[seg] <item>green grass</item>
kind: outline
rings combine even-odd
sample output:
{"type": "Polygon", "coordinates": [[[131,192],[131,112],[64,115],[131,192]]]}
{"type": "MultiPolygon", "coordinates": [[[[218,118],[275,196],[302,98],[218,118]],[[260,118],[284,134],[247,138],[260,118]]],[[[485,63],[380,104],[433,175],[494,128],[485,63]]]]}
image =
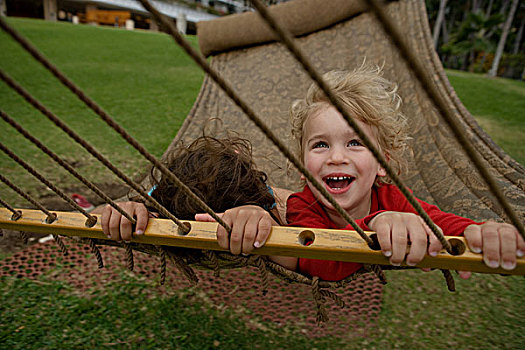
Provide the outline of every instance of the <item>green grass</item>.
{"type": "MultiPolygon", "coordinates": [[[[137,140],[156,156],[161,155],[175,135],[194,102],[203,78],[203,73],[183,51],[165,34],[137,31],[133,32],[106,27],[77,26],[67,23],[47,23],[39,20],[7,19],[22,35],[26,37],[64,73],[104,109],[137,140]]],[[[91,143],[129,176],[135,176],[145,168],[146,161],[92,112],[5,33],[0,32],[0,67],[79,134],[91,143]]],[[[95,183],[116,182],[115,177],[62,132],[2,82],[0,86],[0,104],[2,109],[26,128],[50,148],[72,163],[84,174],[95,183]]],[[[43,154],[7,125],[1,125],[0,141],[46,174],[51,180],[68,185],[76,183],[66,172],[59,169],[43,154]]],[[[18,183],[27,183],[30,194],[42,193],[42,186],[29,175],[23,175],[18,166],[6,157],[0,157],[0,166],[3,173],[10,179],[19,178],[18,183]]],[[[7,199],[18,205],[27,205],[24,201],[8,190],[7,199]]],[[[189,37],[190,41],[196,45],[196,37],[189,37]]]]}
{"type": "MultiPolygon", "coordinates": [[[[279,327],[253,318],[252,327],[241,320],[238,312],[230,309],[209,307],[201,295],[191,288],[159,294],[155,282],[123,273],[121,282],[94,288],[87,294],[81,294],[63,282],[50,281],[43,277],[36,281],[7,278],[0,278],[0,349],[78,348],[113,347],[119,348],[244,349],[260,348],[265,349],[396,349],[443,349],[449,347],[460,349],[496,348],[501,349],[521,349],[525,344],[525,335],[521,312],[525,306],[523,295],[524,282],[522,277],[509,277],[474,275],[470,281],[457,281],[458,292],[449,293],[439,272],[425,273],[418,271],[387,271],[389,282],[385,289],[381,314],[376,329],[371,330],[368,337],[355,337],[349,341],[348,335],[310,339],[298,330],[290,327],[279,327]]],[[[312,313],[316,311],[312,302],[312,313]]],[[[68,273],[64,269],[58,273],[68,273]]]]}
{"type": "Polygon", "coordinates": [[[525,149],[522,144],[525,139],[525,82],[499,78],[491,79],[484,75],[447,70],[448,77],[460,99],[465,106],[477,120],[480,125],[491,137],[495,142],[521,164],[525,164],[525,149]]]}
{"type": "MultiPolygon", "coordinates": [[[[73,348],[186,348],[193,349],[222,348],[329,349],[393,349],[494,348],[525,349],[525,324],[521,313],[525,308],[524,277],[511,277],[476,275],[469,281],[457,280],[457,293],[449,293],[439,272],[425,274],[419,271],[390,272],[376,333],[367,338],[357,338],[350,342],[333,338],[310,340],[300,333],[266,324],[260,328],[248,328],[233,311],[211,309],[189,289],[167,295],[157,293],[152,282],[123,274],[122,282],[81,295],[65,283],[51,282],[44,278],[34,281],[5,278],[0,280],[0,348],[10,349],[73,348]]],[[[162,154],[190,109],[198,92],[203,75],[164,34],[121,30],[19,19],[7,19],[145,146],[156,155],[162,154]]],[[[134,152],[79,102],[4,34],[0,32],[0,66],[84,137],[90,141],[129,175],[136,175],[145,165],[134,152]]],[[[464,104],[503,148],[521,163],[525,162],[522,147],[525,123],[524,109],[525,83],[453,71],[447,71],[451,81],[464,104]]],[[[48,145],[97,182],[115,182],[113,178],[73,144],[7,87],[0,85],[0,106],[48,145]]],[[[73,182],[7,126],[1,126],[0,140],[55,180],[67,186],[73,182]]],[[[10,161],[0,156],[2,174],[28,185],[33,194],[44,191],[10,161]]],[[[3,187],[1,193],[20,205],[28,205],[3,187]]]]}

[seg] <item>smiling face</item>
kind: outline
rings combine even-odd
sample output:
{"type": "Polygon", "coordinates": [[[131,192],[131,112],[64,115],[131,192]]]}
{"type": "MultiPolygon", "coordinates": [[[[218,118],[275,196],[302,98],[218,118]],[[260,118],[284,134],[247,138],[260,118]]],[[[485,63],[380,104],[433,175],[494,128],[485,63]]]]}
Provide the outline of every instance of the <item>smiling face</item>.
{"type": "MultiPolygon", "coordinates": [[[[371,190],[377,176],[386,176],[385,171],[377,162],[370,151],[364,146],[358,136],[334,107],[328,105],[307,118],[303,127],[303,140],[302,144],[304,165],[335,199],[352,218],[359,219],[369,214],[371,199],[371,190]]],[[[326,209],[331,219],[340,227],[346,226],[346,221],[340,217],[333,207],[309,182],[308,185],[316,197],[326,209]]],[[[354,120],[373,142],[377,145],[375,134],[370,126],[359,120],[354,120]]]]}

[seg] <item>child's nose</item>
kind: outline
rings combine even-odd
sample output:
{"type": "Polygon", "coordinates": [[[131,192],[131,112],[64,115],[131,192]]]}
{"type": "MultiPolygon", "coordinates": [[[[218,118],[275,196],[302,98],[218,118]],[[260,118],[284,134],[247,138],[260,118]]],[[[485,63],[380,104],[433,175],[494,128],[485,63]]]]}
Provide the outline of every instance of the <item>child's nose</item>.
{"type": "Polygon", "coordinates": [[[349,160],[347,156],[347,152],[339,147],[334,147],[336,148],[332,148],[332,153],[331,151],[330,157],[328,161],[333,164],[346,164],[350,161],[349,160]]]}

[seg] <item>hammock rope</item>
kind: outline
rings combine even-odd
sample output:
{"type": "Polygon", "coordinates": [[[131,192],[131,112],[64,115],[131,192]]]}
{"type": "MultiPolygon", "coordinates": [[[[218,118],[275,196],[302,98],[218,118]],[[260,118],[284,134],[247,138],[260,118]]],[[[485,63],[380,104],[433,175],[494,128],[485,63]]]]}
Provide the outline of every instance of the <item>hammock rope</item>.
{"type": "Polygon", "coordinates": [[[128,244],[125,244],[126,258],[127,268],[129,271],[133,271],[134,267],[134,260],[132,247],[128,244]]]}
{"type": "Polygon", "coordinates": [[[159,280],[160,285],[164,285],[165,284],[166,274],[166,253],[163,247],[161,246],[157,246],[157,248],[159,252],[161,266],[160,275],[160,282],[159,280]]]}
{"type": "MultiPolygon", "coordinates": [[[[71,206],[82,214],[87,218],[85,225],[88,227],[91,227],[95,225],[97,221],[97,217],[91,215],[82,208],[74,201],[58,188],[44,177],[44,176],[19,157],[7,147],[2,143],[0,143],[0,150],[2,151],[21,166],[28,172],[49,188],[67,202],[71,206]]],[[[53,214],[48,211],[43,206],[39,206],[39,209],[45,212],[48,217],[47,224],[51,223],[57,218],[56,214],[53,214]]],[[[8,179],[3,178],[2,181],[6,180],[8,179]]],[[[24,196],[27,200],[29,198],[24,196]]]]}
{"type": "MultiPolygon", "coordinates": [[[[1,174],[0,175],[0,180],[12,189],[19,195],[28,201],[36,207],[45,214],[48,216],[45,221],[48,225],[52,223],[57,219],[57,215],[53,213],[48,210],[39,202],[26,192],[22,190],[17,186],[10,181],[1,174]]],[[[14,209],[7,203],[0,199],[0,203],[10,210],[13,214],[10,220],[16,221],[22,217],[22,211],[14,209]]],[[[57,234],[52,234],[55,241],[59,247],[64,256],[68,255],[67,247],[61,238],[57,234]]],[[[25,244],[27,244],[28,238],[24,231],[20,231],[23,240],[25,244]]]]}
{"type": "Polygon", "coordinates": [[[249,105],[242,100],[227,81],[221,77],[219,73],[211,67],[205,58],[191,46],[191,44],[185,39],[181,35],[170,20],[169,20],[156,9],[146,0],[140,0],[143,6],[154,16],[156,20],[162,24],[180,47],[184,49],[189,56],[213,79],[228,96],[244,113],[264,134],[279,150],[316,188],[334,207],[343,218],[355,229],[364,241],[372,247],[373,242],[337,202],[333,198],[328,192],[310,173],[301,163],[289,150],[280,139],[275,136],[271,129],[266,126],[249,105]]]}
{"type": "Polygon", "coordinates": [[[451,110],[447,108],[447,103],[436,88],[418,59],[407,43],[398,27],[386,12],[384,8],[384,2],[377,0],[367,0],[369,4],[385,32],[398,49],[402,57],[415,75],[449,127],[452,131],[456,139],[472,162],[492,193],[495,195],[499,203],[503,208],[508,218],[517,229],[521,235],[525,238],[525,228],[499,188],[495,180],[483,163],[481,158],[474,148],[472,144],[462,131],[454,115],[451,110]]]}
{"type": "MultiPolygon", "coordinates": [[[[278,23],[275,17],[270,14],[266,5],[258,0],[250,0],[258,12],[261,17],[300,64],[313,81],[321,88],[335,108],[341,113],[348,124],[358,135],[364,144],[370,151],[377,161],[385,170],[394,183],[411,205],[413,208],[429,227],[445,249],[452,254],[452,247],[441,231],[424,210],[413,194],[408,189],[408,188],[390,166],[384,157],[367,135],[350,115],[340,100],[333,92],[331,87],[324,81],[322,77],[313,66],[296,43],[291,33],[278,23]]],[[[447,286],[450,288],[449,280],[447,279],[447,286]]],[[[447,276],[445,270],[442,270],[444,275],[447,276]]]]}
{"type": "MultiPolygon", "coordinates": [[[[167,30],[174,39],[188,54],[223,90],[230,98],[282,153],[322,194],[371,247],[374,243],[321,185],[312,176],[308,171],[238,95],[231,87],[183,37],[178,33],[173,24],[162,15],[146,0],[139,0],[143,5],[167,30]]],[[[317,305],[318,321],[327,321],[327,316],[324,304],[326,296],[339,304],[343,302],[332,292],[318,289],[336,286],[342,286],[352,281],[363,272],[372,271],[386,284],[384,273],[378,265],[365,264],[362,270],[342,281],[336,282],[321,281],[317,278],[308,278],[295,272],[290,271],[260,256],[243,257],[203,250],[203,257],[208,265],[218,276],[222,262],[228,261],[241,266],[255,266],[259,269],[263,283],[263,295],[267,289],[269,271],[285,280],[312,285],[312,292],[317,305]]],[[[401,181],[375,147],[345,111],[341,104],[296,45],[290,33],[279,25],[259,0],[251,0],[259,13],[312,78],[321,88],[350,125],[354,129],[414,208],[429,226],[448,252],[452,254],[452,247],[401,181]]],[[[461,132],[437,92],[432,90],[432,85],[424,73],[418,74],[419,63],[399,36],[401,44],[397,43],[395,36],[399,34],[389,27],[393,23],[387,23],[390,19],[375,6],[380,6],[376,0],[372,0],[370,4],[379,20],[407,61],[440,112],[444,117],[460,143],[465,150],[519,232],[524,235],[523,226],[497,186],[495,182],[466,137],[461,132]]],[[[152,155],[111,118],[108,114],[67,78],[26,40],[10,27],[0,17],[0,26],[80,99],[175,184],[224,227],[229,233],[232,229],[225,223],[156,158],[152,155]]],[[[183,233],[189,232],[188,228],[145,192],[141,187],[126,176],[91,146],[70,129],[57,117],[35,99],[2,71],[0,75],[3,80],[29,102],[143,197],[146,201],[150,202],[165,216],[175,222],[183,233]]],[[[191,283],[198,283],[197,276],[189,265],[190,258],[184,259],[185,254],[178,249],[169,249],[159,246],[153,246],[156,250],[155,255],[160,255],[161,267],[161,284],[165,282],[166,254],[191,283]]],[[[151,248],[144,248],[134,243],[124,245],[127,255],[128,269],[133,270],[133,249],[145,250],[152,254],[151,248]]],[[[91,248],[99,264],[99,268],[103,267],[102,257],[93,239],[89,239],[91,248]]],[[[30,140],[33,136],[28,137],[16,127],[16,122],[0,110],[3,119],[30,140]]],[[[450,290],[454,290],[452,274],[447,270],[442,270],[450,290]]],[[[21,211],[17,210],[0,200],[1,204],[15,214],[21,215],[21,211]]],[[[41,150],[56,161],[57,156],[42,145],[41,150]]],[[[67,202],[76,205],[75,209],[84,214],[84,210],[68,197],[64,195],[67,202]]],[[[112,200],[102,198],[129,219],[112,200]]],[[[0,148],[5,154],[13,153],[0,143],[0,148]]],[[[50,189],[55,186],[45,183],[50,189]]],[[[87,186],[98,194],[95,190],[81,180],[87,186]]],[[[87,213],[89,222],[90,217],[97,219],[87,213]]],[[[32,172],[22,165],[28,171],[38,178],[32,172]]]]}
{"type": "MultiPolygon", "coordinates": [[[[142,196],[144,199],[149,201],[161,214],[170,219],[181,228],[182,232],[187,232],[187,227],[178,219],[154,199],[150,197],[144,189],[138,184],[127,176],[115,166],[99,152],[64,123],[42,104],[38,101],[4,72],[0,68],[0,78],[18,93],[35,108],[37,109],[75,141],[78,143],[92,155],[127,184],[142,196]]],[[[0,22],[2,21],[0,17],[0,22]]]]}
{"type": "MultiPolygon", "coordinates": [[[[189,198],[203,210],[209,214],[230,233],[231,229],[212,209],[197,196],[161,162],[142,146],[117,123],[97,104],[59,70],[32,45],[26,39],[21,36],[0,17],[0,26],[5,31],[27,51],[40,63],[47,69],[65,86],[72,92],[104,121],[132,146],[175,184],[187,194],[189,198]]],[[[177,219],[175,221],[179,226],[182,232],[186,233],[190,230],[177,219]]],[[[142,196],[145,201],[150,201],[151,197],[147,195],[144,191],[138,191],[142,196]]],[[[163,210],[163,213],[167,210],[163,210]]]]}
{"type": "MultiPolygon", "coordinates": [[[[18,220],[22,215],[22,211],[16,209],[6,202],[0,198],[0,204],[6,208],[13,213],[11,220],[14,221],[18,220]]],[[[1,173],[0,175],[1,177],[1,173]]]]}
{"type": "Polygon", "coordinates": [[[6,113],[0,109],[0,116],[23,136],[35,145],[43,152],[53,159],[53,160],[65,169],[72,175],[75,177],[107,203],[117,210],[120,214],[126,217],[132,224],[136,224],[136,220],[121,208],[107,195],[94,184],[80,174],[70,165],[38,140],[6,113]]]}
{"type": "Polygon", "coordinates": [[[89,239],[88,241],[92,252],[95,256],[98,263],[98,268],[100,269],[104,268],[103,258],[102,257],[100,251],[96,245],[96,244],[93,239],[89,239]]]}
{"type": "MultiPolygon", "coordinates": [[[[45,214],[47,214],[46,223],[50,224],[56,220],[57,216],[56,214],[49,211],[40,203],[36,200],[28,193],[22,190],[17,186],[1,174],[0,175],[0,180],[22,197],[32,204],[45,214]]],[[[15,214],[16,212],[20,213],[20,216],[16,217],[11,219],[15,221],[21,217],[22,212],[16,210],[10,206],[6,203],[2,201],[2,204],[15,214]]]]}

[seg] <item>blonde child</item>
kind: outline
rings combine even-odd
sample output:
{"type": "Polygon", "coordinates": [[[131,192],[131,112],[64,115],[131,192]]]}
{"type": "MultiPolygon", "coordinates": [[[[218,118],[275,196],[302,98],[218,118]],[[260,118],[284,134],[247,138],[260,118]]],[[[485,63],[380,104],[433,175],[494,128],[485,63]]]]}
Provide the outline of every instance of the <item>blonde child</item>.
{"type": "MultiPolygon", "coordinates": [[[[378,163],[353,130],[329,102],[320,89],[314,84],[310,88],[305,99],[296,101],[291,108],[292,132],[298,155],[306,167],[356,222],[362,229],[376,231],[383,254],[396,266],[405,261],[407,265],[415,265],[423,259],[426,253],[434,257],[443,247],[395,186],[391,185],[385,171],[378,163]]],[[[381,77],[380,69],[362,67],[352,72],[329,72],[324,77],[356,122],[388,160],[393,169],[401,173],[404,167],[403,152],[406,147],[406,120],[399,111],[400,99],[391,83],[381,77]]],[[[222,206],[212,206],[232,228],[231,236],[219,225],[217,231],[218,244],[234,254],[250,253],[265,244],[272,225],[284,224],[276,215],[271,215],[267,206],[256,199],[224,202],[221,193],[225,188],[221,185],[207,182],[213,176],[209,169],[189,167],[182,172],[189,180],[198,175],[193,187],[199,190],[200,182],[208,183],[203,201],[218,199],[222,206]]],[[[516,256],[524,256],[525,242],[512,225],[491,222],[477,223],[469,219],[443,212],[434,206],[419,200],[423,208],[446,235],[465,235],[471,251],[483,253],[485,263],[490,267],[511,270],[516,266],[516,256]]],[[[308,182],[302,191],[288,197],[286,218],[289,225],[316,228],[353,229],[308,182]]],[[[271,257],[274,261],[292,270],[327,280],[341,280],[360,269],[362,264],[290,257],[271,257]]],[[[108,205],[104,210],[102,220],[103,231],[112,239],[130,241],[132,233],[131,223],[108,205]]],[[[189,205],[180,192],[169,183],[164,183],[164,187],[158,188],[151,195],[165,193],[161,202],[165,205],[189,205]],[[176,200],[173,190],[178,194],[176,200]]],[[[137,218],[136,234],[143,233],[147,224],[148,212],[142,203],[128,202],[121,206],[137,218]]],[[[262,183],[254,184],[238,173],[237,182],[257,187],[260,197],[273,192],[266,186],[266,174],[262,183]]],[[[210,160],[211,168],[231,174],[230,163],[222,163],[214,155],[210,160]]],[[[188,212],[187,220],[193,216],[200,221],[213,221],[209,214],[199,214],[200,209],[193,207],[188,212]]],[[[235,158],[243,153],[238,147],[219,146],[235,158]]],[[[232,192],[243,198],[247,187],[236,187],[232,192]]],[[[175,215],[180,214],[176,207],[168,207],[175,215]]],[[[254,169],[249,151],[249,169],[254,169]]],[[[467,278],[471,273],[461,272],[462,278],[467,278]]]]}
{"type": "MultiPolygon", "coordinates": [[[[291,109],[292,134],[298,154],[304,165],[346,211],[363,229],[376,231],[381,249],[392,265],[399,265],[405,260],[407,265],[414,265],[423,259],[426,253],[434,257],[441,248],[441,244],[396,187],[392,185],[386,173],[338,111],[331,105],[323,92],[314,83],[309,89],[305,98],[294,103],[291,109]],[[410,242],[410,251],[405,253],[410,242]]],[[[400,100],[394,85],[382,77],[379,69],[364,66],[352,72],[334,71],[325,74],[324,78],[341,101],[353,119],[385,157],[393,169],[400,174],[404,167],[403,153],[407,140],[405,119],[399,110],[400,100]]],[[[490,267],[511,270],[516,266],[516,256],[522,256],[525,251],[525,242],[512,225],[491,222],[477,223],[469,219],[443,212],[435,206],[418,200],[424,209],[446,235],[465,235],[471,250],[483,253],[485,263],[490,267]]],[[[287,220],[290,225],[315,228],[352,229],[330,204],[311,184],[307,183],[302,192],[291,195],[287,203],[287,220]]],[[[341,280],[359,269],[361,264],[310,259],[299,259],[298,268],[300,272],[327,280],[341,280]]],[[[470,273],[461,273],[462,277],[468,277],[470,273]]]]}

